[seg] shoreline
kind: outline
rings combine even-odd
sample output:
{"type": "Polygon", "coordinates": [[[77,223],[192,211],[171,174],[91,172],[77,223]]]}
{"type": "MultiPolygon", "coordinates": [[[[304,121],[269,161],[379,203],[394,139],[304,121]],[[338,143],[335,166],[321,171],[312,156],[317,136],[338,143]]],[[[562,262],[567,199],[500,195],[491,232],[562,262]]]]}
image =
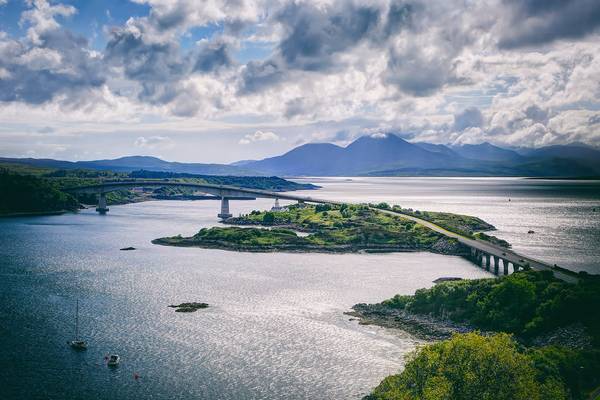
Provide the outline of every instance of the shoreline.
{"type": "Polygon", "coordinates": [[[178,247],[193,247],[205,249],[212,249],[239,252],[262,253],[272,253],[276,252],[293,253],[307,253],[342,254],[354,254],[359,253],[370,254],[393,253],[428,252],[444,255],[459,256],[465,255],[459,252],[453,253],[448,253],[434,252],[429,249],[388,247],[388,248],[379,246],[370,248],[369,247],[337,246],[297,246],[293,245],[285,246],[266,246],[254,247],[250,246],[230,245],[226,242],[218,243],[203,243],[187,241],[188,242],[169,242],[167,238],[152,239],[151,243],[156,245],[178,247]]]}

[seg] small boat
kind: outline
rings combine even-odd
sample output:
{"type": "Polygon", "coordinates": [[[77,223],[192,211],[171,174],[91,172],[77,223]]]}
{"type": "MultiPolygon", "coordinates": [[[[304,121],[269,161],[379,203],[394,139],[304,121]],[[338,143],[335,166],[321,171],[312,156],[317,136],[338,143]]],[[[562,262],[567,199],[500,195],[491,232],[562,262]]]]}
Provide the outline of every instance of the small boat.
{"type": "Polygon", "coordinates": [[[76,314],[75,335],[75,339],[68,342],[67,343],[73,348],[79,350],[83,350],[87,349],[87,345],[86,341],[80,339],[79,336],[79,303],[77,299],[76,308],[76,314]]]}
{"type": "Polygon", "coordinates": [[[107,365],[111,367],[115,367],[119,365],[120,360],[120,356],[115,354],[111,354],[108,358],[107,365]]]}

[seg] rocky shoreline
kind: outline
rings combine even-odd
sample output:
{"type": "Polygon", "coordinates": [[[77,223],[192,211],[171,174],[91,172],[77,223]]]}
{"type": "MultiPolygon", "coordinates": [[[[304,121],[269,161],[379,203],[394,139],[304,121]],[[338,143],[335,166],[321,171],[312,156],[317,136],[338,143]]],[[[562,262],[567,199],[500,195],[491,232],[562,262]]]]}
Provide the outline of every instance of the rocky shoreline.
{"type": "MultiPolygon", "coordinates": [[[[390,307],[380,303],[376,304],[359,303],[353,306],[351,311],[343,313],[359,320],[360,325],[375,325],[387,328],[402,330],[420,339],[428,341],[436,341],[448,339],[455,333],[465,333],[477,331],[487,336],[495,332],[485,332],[467,324],[462,324],[428,315],[410,313],[404,310],[390,307]]],[[[520,343],[527,346],[537,347],[553,345],[566,347],[581,350],[594,348],[592,337],[583,324],[577,323],[567,326],[558,328],[535,337],[527,339],[518,336],[514,338],[520,343]]]]}
{"type": "Polygon", "coordinates": [[[398,329],[409,333],[420,339],[429,341],[446,339],[450,337],[455,333],[467,333],[475,330],[475,328],[425,315],[412,314],[400,309],[396,309],[380,304],[371,304],[359,303],[352,307],[353,311],[346,312],[345,314],[359,319],[361,325],[375,325],[387,328],[398,329]]]}
{"type": "Polygon", "coordinates": [[[314,245],[288,245],[290,244],[250,246],[237,244],[223,241],[199,241],[192,238],[172,238],[166,237],[152,240],[151,243],[157,245],[181,247],[193,247],[241,252],[266,253],[277,252],[300,253],[329,253],[333,254],[350,253],[364,253],[371,254],[401,252],[412,252],[427,251],[438,254],[448,255],[463,256],[467,254],[462,245],[456,246],[452,243],[443,244],[437,243],[433,246],[428,248],[388,246],[377,245],[375,246],[353,245],[326,245],[322,246],[314,245]]]}

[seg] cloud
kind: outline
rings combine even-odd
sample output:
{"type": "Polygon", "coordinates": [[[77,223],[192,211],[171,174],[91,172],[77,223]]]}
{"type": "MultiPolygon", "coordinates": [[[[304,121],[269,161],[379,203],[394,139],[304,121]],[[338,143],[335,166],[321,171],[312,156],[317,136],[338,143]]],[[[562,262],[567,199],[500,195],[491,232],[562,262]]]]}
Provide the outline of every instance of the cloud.
{"type": "Polygon", "coordinates": [[[160,149],[169,148],[175,146],[171,138],[164,136],[151,136],[147,137],[141,136],[135,140],[134,145],[141,148],[153,150],[156,149],[160,149]]]}
{"type": "Polygon", "coordinates": [[[459,131],[463,131],[468,128],[478,128],[483,126],[484,122],[484,118],[481,112],[478,108],[474,107],[469,107],[454,116],[454,130],[459,131]]]}
{"type": "Polygon", "coordinates": [[[281,26],[284,32],[273,57],[265,61],[249,63],[244,70],[240,89],[242,93],[250,93],[259,91],[282,82],[287,77],[293,77],[294,71],[311,72],[331,72],[342,69],[345,63],[342,57],[344,53],[364,44],[376,47],[382,47],[389,38],[409,23],[412,9],[409,5],[403,5],[398,2],[389,7],[382,5],[342,1],[334,1],[329,4],[322,4],[310,2],[289,2],[275,14],[272,22],[281,26]]]}
{"type": "Polygon", "coordinates": [[[271,141],[279,141],[280,137],[276,134],[274,132],[257,130],[257,131],[251,134],[246,134],[241,140],[240,138],[239,144],[247,145],[254,142],[271,141]]]}
{"type": "Polygon", "coordinates": [[[40,128],[36,131],[39,133],[53,133],[55,131],[54,128],[47,126],[40,128]]]}
{"type": "Polygon", "coordinates": [[[577,39],[597,31],[600,27],[600,2],[593,0],[504,0],[505,5],[509,8],[508,13],[507,23],[504,27],[499,43],[500,47],[507,48],[541,45],[560,39],[577,39]]]}
{"type": "MultiPolygon", "coordinates": [[[[42,104],[58,98],[63,105],[85,104],[95,98],[93,92],[101,88],[105,81],[101,59],[90,52],[86,50],[87,41],[59,28],[53,18],[54,12],[33,12],[25,20],[34,20],[33,30],[35,39],[29,42],[17,41],[0,32],[0,102],[12,102],[16,101],[34,104],[42,104]],[[49,14],[50,21],[41,20],[49,14]]],[[[43,6],[46,2],[35,2],[36,6],[43,6]]]]}
{"type": "MultiPolygon", "coordinates": [[[[235,141],[250,143],[261,140],[245,133],[273,125],[286,142],[320,140],[344,142],[362,134],[377,131],[401,132],[406,138],[443,142],[489,140],[498,144],[527,145],[578,140],[591,144],[599,141],[597,111],[600,107],[600,30],[597,0],[481,0],[306,0],[290,2],[269,0],[134,0],[148,6],[149,12],[103,27],[107,45],[102,50],[60,25],[64,19],[77,17],[84,26],[89,16],[68,4],[39,0],[28,2],[19,21],[24,34],[0,32],[0,118],[15,127],[27,127],[26,116],[82,122],[93,132],[105,129],[98,120],[110,120],[112,124],[153,122],[164,123],[167,131],[183,126],[237,127],[235,141]],[[284,127],[297,126],[293,135],[284,127]]],[[[151,136],[142,132],[127,139],[131,147],[137,135],[144,139],[137,144],[149,146],[151,136]]],[[[18,128],[29,134],[38,127],[18,128]]]]}

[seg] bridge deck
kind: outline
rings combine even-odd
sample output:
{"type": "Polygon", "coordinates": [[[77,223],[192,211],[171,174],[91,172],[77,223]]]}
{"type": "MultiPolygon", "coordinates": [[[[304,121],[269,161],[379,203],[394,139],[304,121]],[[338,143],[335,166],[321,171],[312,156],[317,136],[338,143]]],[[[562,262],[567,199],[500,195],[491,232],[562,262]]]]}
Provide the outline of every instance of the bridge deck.
{"type": "Polygon", "coordinates": [[[379,211],[394,215],[398,215],[416,222],[448,237],[455,238],[461,243],[473,248],[508,261],[514,264],[523,265],[528,263],[531,268],[537,270],[551,270],[556,278],[569,282],[576,282],[579,280],[575,277],[553,269],[552,265],[520,254],[514,251],[484,241],[471,239],[456,233],[447,230],[435,224],[420,218],[394,211],[378,209],[379,211]]]}
{"type": "MultiPolygon", "coordinates": [[[[63,189],[68,192],[93,193],[104,193],[125,188],[156,186],[171,186],[192,188],[212,194],[225,197],[230,196],[280,199],[311,203],[331,204],[336,205],[342,204],[342,202],[305,196],[291,195],[287,193],[220,185],[147,180],[144,181],[108,182],[101,184],[76,187],[63,189]]],[[[551,270],[557,278],[570,282],[576,282],[578,278],[556,270],[549,264],[520,254],[514,251],[480,240],[475,240],[447,230],[435,224],[420,218],[394,211],[372,208],[382,212],[395,215],[412,220],[441,234],[455,239],[467,246],[518,265],[528,264],[534,270],[551,270]]]]}

